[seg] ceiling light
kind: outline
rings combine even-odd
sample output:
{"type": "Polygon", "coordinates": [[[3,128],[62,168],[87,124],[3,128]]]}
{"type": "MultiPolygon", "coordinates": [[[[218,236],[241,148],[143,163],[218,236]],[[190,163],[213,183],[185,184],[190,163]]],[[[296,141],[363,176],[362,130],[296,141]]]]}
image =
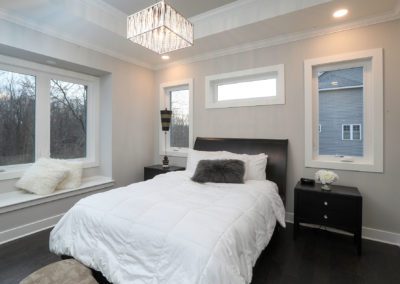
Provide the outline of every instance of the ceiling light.
{"type": "Polygon", "coordinates": [[[338,85],[338,82],[337,81],[333,81],[332,83],[331,81],[331,85],[336,86],[338,85]]]}
{"type": "Polygon", "coordinates": [[[161,1],[153,5],[132,15],[128,16],[127,21],[127,38],[132,41],[149,49],[157,53],[162,54],[193,45],[193,24],[186,19],[170,6],[163,1],[161,1]]]}
{"type": "Polygon", "coordinates": [[[170,56],[168,55],[163,55],[160,57],[164,60],[169,60],[170,58],[170,56]]]}
{"type": "Polygon", "coordinates": [[[348,14],[348,10],[346,9],[340,9],[338,10],[333,13],[333,17],[336,18],[340,18],[346,16],[348,14]]]}

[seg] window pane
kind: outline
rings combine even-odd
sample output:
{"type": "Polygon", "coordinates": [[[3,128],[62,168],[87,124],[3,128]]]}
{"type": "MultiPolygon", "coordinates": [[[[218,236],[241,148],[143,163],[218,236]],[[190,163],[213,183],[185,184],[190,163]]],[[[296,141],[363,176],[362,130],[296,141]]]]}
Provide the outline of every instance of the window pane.
{"type": "Polygon", "coordinates": [[[319,134],[319,154],[324,155],[357,156],[363,156],[364,148],[363,141],[359,139],[351,139],[351,130],[350,125],[355,124],[363,125],[363,67],[357,67],[351,68],[328,71],[318,73],[319,99],[319,124],[321,124],[322,130],[319,134]],[[342,125],[347,124],[343,129],[342,134],[342,125]]]}
{"type": "Polygon", "coordinates": [[[0,166],[17,164],[30,163],[35,161],[35,111],[36,89],[36,80],[34,76],[5,71],[0,70],[0,166]]]}
{"type": "Polygon", "coordinates": [[[51,88],[50,92],[51,96],[51,147],[51,157],[65,159],[79,158],[86,157],[87,114],[87,91],[88,87],[84,85],[66,82],[58,80],[51,80],[51,88]]]}
{"type": "Polygon", "coordinates": [[[219,101],[234,100],[256,98],[271,97],[277,95],[276,89],[277,79],[266,79],[264,80],[259,80],[255,81],[243,82],[228,84],[222,84],[217,86],[217,100],[219,101]]]}
{"type": "Polygon", "coordinates": [[[170,100],[171,104],[170,107],[172,111],[172,115],[170,133],[170,147],[189,148],[189,89],[184,89],[186,90],[170,91],[170,100]]]}
{"type": "Polygon", "coordinates": [[[360,140],[361,138],[361,134],[360,125],[353,125],[353,140],[360,140]]]}
{"type": "Polygon", "coordinates": [[[344,125],[343,128],[343,140],[350,140],[351,138],[350,125],[344,125]]]}

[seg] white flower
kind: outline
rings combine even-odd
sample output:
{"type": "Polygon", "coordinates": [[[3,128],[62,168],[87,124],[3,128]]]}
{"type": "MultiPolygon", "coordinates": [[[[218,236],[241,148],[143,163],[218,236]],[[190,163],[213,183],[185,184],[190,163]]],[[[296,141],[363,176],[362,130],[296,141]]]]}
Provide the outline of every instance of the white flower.
{"type": "Polygon", "coordinates": [[[324,170],[320,170],[316,172],[315,176],[316,180],[322,183],[323,184],[330,184],[337,181],[339,178],[337,174],[335,172],[331,171],[324,170]]]}

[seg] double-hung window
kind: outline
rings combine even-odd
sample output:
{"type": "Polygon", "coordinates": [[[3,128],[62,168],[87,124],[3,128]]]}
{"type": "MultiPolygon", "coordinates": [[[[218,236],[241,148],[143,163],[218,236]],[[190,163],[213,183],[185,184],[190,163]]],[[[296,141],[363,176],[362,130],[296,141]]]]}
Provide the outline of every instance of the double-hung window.
{"type": "Polygon", "coordinates": [[[14,178],[19,177],[27,166],[42,157],[47,157],[65,159],[78,159],[84,161],[85,168],[98,165],[97,147],[98,143],[98,112],[98,79],[94,77],[33,63],[1,56],[0,61],[0,179],[14,178]]]}
{"type": "Polygon", "coordinates": [[[212,75],[206,77],[206,108],[220,108],[265,105],[285,104],[284,77],[284,65],[278,65],[227,73],[212,75]]]}
{"type": "Polygon", "coordinates": [[[192,131],[193,126],[192,124],[193,110],[192,112],[193,83],[192,79],[182,80],[183,81],[164,83],[160,85],[160,108],[163,109],[167,108],[167,109],[172,111],[171,124],[167,136],[161,129],[161,123],[160,126],[160,154],[163,155],[166,153],[172,156],[185,156],[188,148],[192,147],[193,136],[192,131]]]}
{"type": "Polygon", "coordinates": [[[307,167],[327,168],[360,171],[383,172],[383,84],[382,49],[374,49],[335,56],[306,60],[304,66],[305,84],[305,163],[307,167]]]}

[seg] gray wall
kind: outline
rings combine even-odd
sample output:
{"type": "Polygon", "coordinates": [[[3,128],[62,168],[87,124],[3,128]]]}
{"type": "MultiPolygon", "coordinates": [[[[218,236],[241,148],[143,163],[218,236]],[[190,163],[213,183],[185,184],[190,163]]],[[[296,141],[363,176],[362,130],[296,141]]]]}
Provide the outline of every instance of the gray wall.
{"type": "Polygon", "coordinates": [[[342,140],[342,124],[361,124],[361,135],[363,132],[363,88],[357,88],[355,89],[347,89],[320,91],[319,94],[319,123],[321,126],[321,131],[319,134],[319,155],[334,155],[357,156],[363,156],[363,139],[359,140],[342,140]]]}
{"type": "MultiPolygon", "coordinates": [[[[400,134],[399,130],[400,114],[399,110],[400,104],[398,70],[400,63],[400,20],[390,22],[290,43],[222,57],[215,59],[163,69],[156,73],[156,84],[187,78],[194,78],[194,136],[265,138],[289,138],[287,205],[287,211],[293,212],[293,187],[300,177],[313,177],[317,169],[305,168],[304,163],[305,136],[304,115],[304,90],[303,63],[304,59],[314,58],[374,48],[384,48],[384,162],[384,174],[375,173],[344,171],[337,171],[340,178],[339,184],[357,186],[362,193],[364,202],[363,213],[363,224],[367,227],[400,233],[400,186],[398,181],[400,154],[400,134]],[[205,109],[205,76],[214,74],[278,64],[285,64],[286,105],[281,105],[218,109],[205,109]]],[[[154,161],[159,163],[158,140],[154,146],[154,161]]],[[[176,158],[171,161],[177,164],[185,164],[185,159],[176,158]]],[[[154,125],[155,133],[159,128],[158,120],[154,125]]],[[[158,109],[158,103],[155,103],[154,117],[158,109]]]]}

